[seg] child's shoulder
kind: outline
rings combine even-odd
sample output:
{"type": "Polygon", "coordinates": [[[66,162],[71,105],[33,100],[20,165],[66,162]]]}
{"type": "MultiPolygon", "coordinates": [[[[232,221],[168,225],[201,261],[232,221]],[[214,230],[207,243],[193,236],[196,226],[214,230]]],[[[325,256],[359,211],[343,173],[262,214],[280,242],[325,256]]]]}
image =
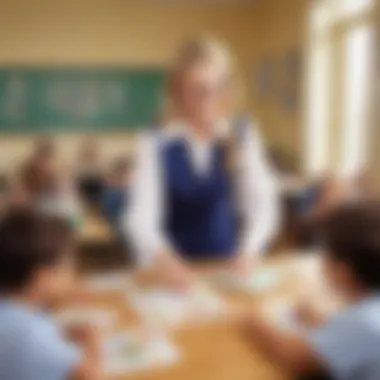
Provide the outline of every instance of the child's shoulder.
{"type": "Polygon", "coordinates": [[[321,346],[329,350],[333,350],[338,348],[345,349],[355,345],[358,354],[363,355],[367,351],[368,347],[377,347],[377,352],[380,352],[380,299],[376,299],[369,297],[363,301],[345,309],[334,317],[325,325],[311,334],[315,338],[314,343],[321,346]]]}
{"type": "Polygon", "coordinates": [[[67,378],[67,374],[71,372],[80,359],[80,353],[77,348],[62,338],[58,329],[49,317],[34,311],[17,307],[3,307],[0,304],[0,335],[1,347],[5,349],[0,356],[0,378],[13,379],[28,379],[32,380],[43,379],[62,379],[67,378]],[[28,374],[33,374],[31,378],[28,374]]]}
{"type": "MultiPolygon", "coordinates": [[[[361,304],[359,308],[357,308],[356,313],[352,313],[351,317],[353,320],[356,316],[356,320],[365,328],[373,334],[378,337],[380,336],[380,296],[373,296],[375,297],[370,297],[361,304]]],[[[379,340],[379,346],[380,344],[380,338],[379,340]]]]}
{"type": "Polygon", "coordinates": [[[49,334],[55,334],[55,327],[53,322],[48,317],[38,311],[32,310],[17,304],[8,302],[0,302],[0,331],[2,335],[11,335],[15,337],[19,337],[20,340],[27,340],[36,337],[40,337],[49,334]]]}

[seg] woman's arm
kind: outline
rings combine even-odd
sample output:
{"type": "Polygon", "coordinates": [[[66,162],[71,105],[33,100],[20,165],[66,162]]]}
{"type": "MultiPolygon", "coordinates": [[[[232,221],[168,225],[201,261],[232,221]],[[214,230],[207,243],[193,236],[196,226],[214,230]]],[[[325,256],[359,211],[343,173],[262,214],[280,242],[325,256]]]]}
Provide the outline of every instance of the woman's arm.
{"type": "Polygon", "coordinates": [[[193,281],[191,273],[184,261],[177,255],[169,240],[167,238],[162,228],[165,215],[164,187],[158,152],[158,146],[159,142],[156,136],[152,135],[145,135],[140,138],[137,149],[135,173],[130,191],[130,202],[124,216],[124,223],[131,239],[131,242],[137,253],[137,260],[139,265],[148,266],[154,266],[161,281],[177,288],[186,288],[190,286],[193,281]]]}
{"type": "Polygon", "coordinates": [[[161,228],[165,210],[164,203],[162,178],[158,150],[158,140],[154,134],[144,134],[138,139],[133,180],[130,188],[128,209],[125,210],[123,219],[126,230],[137,253],[137,260],[139,264],[149,265],[155,260],[155,256],[170,249],[169,244],[163,233],[161,228]]]}
{"type": "Polygon", "coordinates": [[[259,254],[265,250],[278,229],[280,216],[280,208],[278,196],[276,180],[267,161],[261,139],[256,128],[252,132],[251,128],[241,145],[240,158],[240,166],[241,170],[238,176],[241,205],[240,204],[243,219],[242,231],[239,251],[241,254],[250,256],[259,254]]]}

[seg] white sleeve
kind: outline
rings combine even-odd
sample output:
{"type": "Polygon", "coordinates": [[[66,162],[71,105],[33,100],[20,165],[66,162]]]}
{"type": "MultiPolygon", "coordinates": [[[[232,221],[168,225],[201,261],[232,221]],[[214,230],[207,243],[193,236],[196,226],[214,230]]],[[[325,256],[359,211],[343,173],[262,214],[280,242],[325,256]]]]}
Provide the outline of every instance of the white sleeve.
{"type": "Polygon", "coordinates": [[[164,204],[162,175],[159,157],[158,140],[154,134],[145,134],[140,137],[138,142],[135,163],[134,174],[129,196],[130,200],[128,207],[123,216],[123,220],[124,228],[128,234],[129,239],[137,255],[137,262],[141,265],[149,265],[152,261],[153,255],[169,247],[162,231],[162,223],[165,209],[164,204]]]}
{"type": "Polygon", "coordinates": [[[279,203],[276,179],[267,161],[261,139],[256,126],[253,131],[249,130],[242,143],[240,149],[240,170],[238,174],[238,187],[240,203],[240,208],[242,216],[242,227],[239,251],[247,253],[260,254],[265,250],[278,229],[280,216],[280,207],[279,203]]]}

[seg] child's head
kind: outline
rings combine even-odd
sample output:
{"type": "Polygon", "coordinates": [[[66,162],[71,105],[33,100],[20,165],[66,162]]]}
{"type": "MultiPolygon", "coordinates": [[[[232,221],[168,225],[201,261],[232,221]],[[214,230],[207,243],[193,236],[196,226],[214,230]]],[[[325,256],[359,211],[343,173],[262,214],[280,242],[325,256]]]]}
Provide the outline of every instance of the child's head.
{"type": "Polygon", "coordinates": [[[22,168],[21,177],[21,183],[23,190],[33,197],[38,197],[47,193],[58,187],[58,185],[60,174],[57,152],[57,148],[54,142],[51,138],[42,138],[36,141],[35,147],[31,155],[22,168]]]}
{"type": "Polygon", "coordinates": [[[57,189],[59,187],[60,177],[59,168],[55,160],[45,159],[41,157],[37,158],[33,158],[27,162],[21,174],[22,185],[27,192],[33,197],[39,197],[57,189]]]}
{"type": "Polygon", "coordinates": [[[175,112],[189,121],[197,127],[205,128],[211,125],[220,118],[225,116],[229,104],[232,99],[232,77],[233,77],[231,60],[228,52],[224,46],[215,40],[207,38],[202,38],[189,41],[181,48],[172,71],[171,94],[170,92],[171,99],[175,112]]]}
{"type": "Polygon", "coordinates": [[[325,271],[328,279],[333,286],[346,297],[355,297],[363,293],[368,293],[375,292],[380,290],[380,205],[372,204],[357,203],[340,207],[332,212],[327,218],[324,225],[325,239],[327,253],[325,271]]]}
{"type": "Polygon", "coordinates": [[[90,138],[87,138],[84,142],[81,148],[80,153],[80,157],[81,161],[80,164],[95,165],[99,163],[100,156],[100,152],[99,147],[97,143],[94,139],[90,138]]]}
{"type": "Polygon", "coordinates": [[[0,292],[1,296],[21,297],[39,305],[45,305],[57,301],[71,290],[73,275],[72,242],[72,232],[68,225],[61,220],[50,216],[42,215],[30,210],[12,210],[0,221],[0,292]]]}
{"type": "Polygon", "coordinates": [[[57,148],[55,142],[52,138],[48,137],[44,137],[36,141],[33,156],[36,159],[45,161],[54,159],[57,153],[57,148]]]}
{"type": "Polygon", "coordinates": [[[123,187],[127,185],[130,179],[131,169],[131,162],[129,159],[125,158],[117,158],[112,164],[110,176],[110,184],[113,186],[119,187],[123,187]]]}

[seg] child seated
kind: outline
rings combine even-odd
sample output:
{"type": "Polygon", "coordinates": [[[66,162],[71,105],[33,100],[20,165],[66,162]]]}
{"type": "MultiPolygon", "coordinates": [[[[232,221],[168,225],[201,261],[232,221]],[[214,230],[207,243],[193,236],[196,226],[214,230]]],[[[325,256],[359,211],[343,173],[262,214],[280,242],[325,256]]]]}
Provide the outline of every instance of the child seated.
{"type": "Polygon", "coordinates": [[[96,142],[91,139],[86,139],[80,151],[76,166],[77,167],[76,180],[78,191],[83,201],[89,205],[99,207],[105,183],[105,179],[103,162],[103,158],[100,150],[96,142]]]}
{"type": "Polygon", "coordinates": [[[51,305],[66,298],[73,289],[73,273],[72,236],[71,229],[62,221],[52,217],[39,215],[32,211],[18,209],[17,211],[11,211],[0,221],[0,380],[41,380],[46,379],[67,380],[94,380],[100,377],[100,344],[97,332],[89,326],[78,326],[74,329],[76,338],[75,344],[65,339],[49,315],[48,310],[51,305]]]}
{"type": "Polygon", "coordinates": [[[252,315],[244,321],[245,331],[252,341],[262,349],[275,363],[283,366],[297,373],[325,373],[333,379],[342,380],[380,380],[380,207],[373,204],[352,204],[335,209],[328,217],[323,229],[326,248],[324,267],[326,278],[329,283],[345,301],[348,306],[321,326],[305,333],[293,333],[285,332],[269,323],[258,315],[252,315]]]}
{"type": "Polygon", "coordinates": [[[38,145],[37,149],[29,160],[25,164],[21,173],[21,183],[20,190],[22,189],[29,205],[39,211],[51,215],[55,215],[70,221],[75,226],[79,224],[81,220],[81,212],[75,190],[71,179],[69,178],[65,169],[59,162],[56,147],[53,145],[38,145]]]}
{"type": "Polygon", "coordinates": [[[298,243],[301,247],[310,248],[320,245],[319,229],[318,227],[319,221],[326,216],[330,212],[341,205],[356,199],[352,191],[352,187],[349,181],[345,181],[330,177],[316,183],[308,188],[299,196],[297,204],[297,209],[299,225],[299,230],[298,243]]]}
{"type": "Polygon", "coordinates": [[[102,209],[105,216],[111,225],[118,231],[120,230],[120,218],[127,205],[128,188],[130,179],[131,165],[129,160],[121,158],[115,161],[111,169],[110,177],[109,177],[107,185],[103,191],[102,202],[102,209]]]}

